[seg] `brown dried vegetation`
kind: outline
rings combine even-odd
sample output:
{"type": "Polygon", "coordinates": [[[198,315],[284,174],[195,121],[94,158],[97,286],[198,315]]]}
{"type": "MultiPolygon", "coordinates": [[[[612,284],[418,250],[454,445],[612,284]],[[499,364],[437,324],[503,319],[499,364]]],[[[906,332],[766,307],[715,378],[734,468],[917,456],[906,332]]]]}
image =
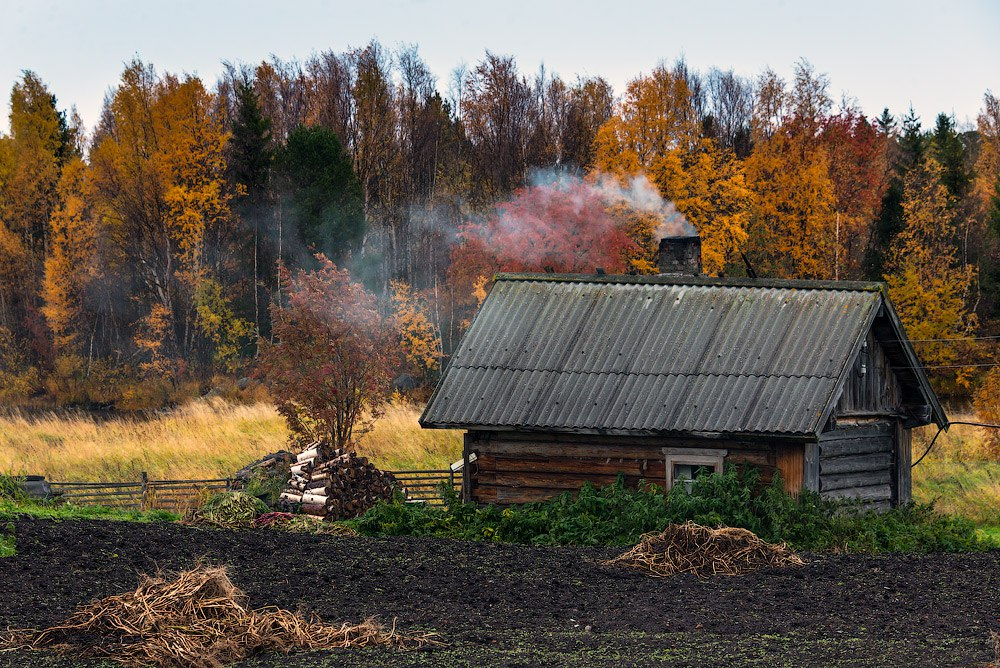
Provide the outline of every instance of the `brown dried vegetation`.
{"type": "Polygon", "coordinates": [[[13,630],[0,639],[0,649],[45,649],[81,658],[109,658],[127,666],[153,666],[187,668],[217,668],[263,651],[289,652],[294,649],[324,649],[365,647],[375,645],[414,647],[438,643],[431,635],[403,636],[369,619],[359,624],[327,625],[316,619],[276,607],[250,608],[245,594],[231,582],[224,568],[199,566],[170,578],[165,576],[143,576],[134,592],[108,597],[81,607],[63,623],[42,630],[30,629],[13,630]]]}
{"type": "Polygon", "coordinates": [[[740,575],[766,567],[802,566],[805,562],[782,544],[767,543],[748,530],[740,528],[724,527],[714,529],[689,522],[669,526],[661,533],[644,534],[638,544],[623,554],[603,563],[610,565],[641,570],[655,576],[664,577],[684,573],[705,577],[713,575],[740,575]]]}

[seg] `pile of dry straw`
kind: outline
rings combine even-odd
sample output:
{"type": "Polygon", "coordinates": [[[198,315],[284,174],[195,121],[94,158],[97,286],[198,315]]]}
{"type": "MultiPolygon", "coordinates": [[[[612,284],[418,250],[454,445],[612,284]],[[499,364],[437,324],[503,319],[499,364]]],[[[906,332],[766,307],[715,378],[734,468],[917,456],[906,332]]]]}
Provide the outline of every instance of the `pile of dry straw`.
{"type": "Polygon", "coordinates": [[[725,527],[714,529],[689,522],[671,526],[661,533],[644,534],[639,544],[620,556],[605,562],[605,564],[637,569],[655,576],[664,577],[682,573],[691,573],[703,578],[713,575],[740,575],[765,567],[801,566],[805,563],[784,545],[767,543],[747,529],[725,527]]]}
{"type": "Polygon", "coordinates": [[[274,607],[251,609],[244,593],[231,582],[224,568],[198,567],[171,578],[143,576],[135,592],[105,598],[80,608],[62,624],[42,630],[27,629],[8,632],[0,641],[0,649],[46,649],[81,658],[108,658],[129,666],[153,666],[187,668],[217,668],[263,651],[287,652],[293,649],[330,649],[388,645],[415,647],[438,643],[432,635],[402,636],[369,620],[357,625],[332,626],[296,613],[274,607]]]}

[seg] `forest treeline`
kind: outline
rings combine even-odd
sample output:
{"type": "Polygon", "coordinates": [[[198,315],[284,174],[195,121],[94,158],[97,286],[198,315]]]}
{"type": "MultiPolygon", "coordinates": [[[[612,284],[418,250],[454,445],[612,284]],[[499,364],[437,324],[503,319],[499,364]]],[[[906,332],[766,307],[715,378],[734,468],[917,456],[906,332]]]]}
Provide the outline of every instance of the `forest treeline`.
{"type": "Polygon", "coordinates": [[[987,91],[976,128],[959,128],[947,113],[925,123],[910,110],[888,110],[870,119],[850,100],[834,102],[827,77],[802,60],[788,82],[769,69],[751,78],[722,69],[695,72],[682,61],[661,64],[616,91],[601,77],[565,79],[545,71],[523,74],[513,58],[491,53],[440,82],[411,45],[389,50],[374,41],[361,49],[317,54],[302,62],[274,58],[256,65],[226,64],[217,82],[163,72],[137,60],[126,66],[91,132],[64,109],[39,75],[26,70],[10,94],[10,133],[0,137],[0,399],[128,408],[168,403],[247,374],[260,338],[271,338],[269,305],[282,299],[281,264],[309,270],[320,252],[364,283],[397,326],[403,386],[432,382],[498,270],[649,272],[658,226],[691,224],[703,237],[705,269],[713,275],[745,276],[748,264],[764,277],[885,281],[925,364],[942,393],[969,396],[979,387],[1000,389],[991,336],[1000,333],[1000,101],[987,91]]]}

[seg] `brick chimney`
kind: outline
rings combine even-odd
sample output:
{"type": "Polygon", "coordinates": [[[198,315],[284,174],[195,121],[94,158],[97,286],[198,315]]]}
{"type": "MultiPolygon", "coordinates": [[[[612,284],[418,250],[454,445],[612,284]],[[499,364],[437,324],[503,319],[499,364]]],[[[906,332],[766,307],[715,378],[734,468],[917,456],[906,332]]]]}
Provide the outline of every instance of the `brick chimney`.
{"type": "Polygon", "coordinates": [[[658,264],[660,275],[697,276],[702,275],[701,245],[699,235],[691,236],[674,236],[664,237],[659,243],[658,264]]]}

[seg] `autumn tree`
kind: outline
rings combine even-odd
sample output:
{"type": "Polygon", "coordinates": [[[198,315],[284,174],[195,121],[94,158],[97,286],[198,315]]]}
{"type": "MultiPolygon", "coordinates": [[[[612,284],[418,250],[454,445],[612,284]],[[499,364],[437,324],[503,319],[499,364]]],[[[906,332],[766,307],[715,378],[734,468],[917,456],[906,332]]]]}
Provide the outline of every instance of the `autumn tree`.
{"type": "Polygon", "coordinates": [[[57,188],[63,164],[76,153],[74,131],[67,123],[65,115],[57,109],[55,98],[36,74],[27,70],[13,87],[10,97],[10,136],[0,138],[0,326],[7,328],[16,339],[33,339],[27,349],[36,356],[48,346],[39,313],[39,287],[43,273],[48,240],[49,218],[58,203],[57,188]]]}
{"type": "Polygon", "coordinates": [[[401,351],[406,371],[426,382],[433,382],[440,370],[443,355],[440,332],[429,316],[430,308],[426,300],[416,293],[410,285],[401,281],[391,281],[391,305],[392,319],[398,333],[399,341],[398,345],[401,351]]]}
{"type": "Polygon", "coordinates": [[[468,74],[463,83],[462,100],[462,119],[468,138],[475,149],[476,193],[478,202],[489,202],[510,192],[522,181],[528,165],[527,150],[535,109],[536,99],[527,81],[519,72],[513,57],[487,52],[485,58],[468,74]]]}
{"type": "MultiPolygon", "coordinates": [[[[896,239],[890,254],[889,272],[885,277],[892,299],[911,338],[923,341],[919,351],[922,361],[931,366],[958,365],[970,352],[969,346],[954,345],[972,332],[976,324],[976,316],[969,311],[967,300],[975,275],[973,267],[967,264],[957,255],[955,239],[957,229],[953,204],[946,185],[942,182],[943,168],[929,156],[920,167],[911,171],[906,178],[903,203],[905,226],[896,239]]],[[[968,388],[973,368],[940,369],[935,375],[946,383],[945,389],[968,388]]]]}
{"type": "MultiPolygon", "coordinates": [[[[113,300],[108,304],[117,308],[118,331],[131,329],[137,351],[145,351],[140,363],[160,366],[158,359],[211,359],[212,334],[199,328],[195,298],[201,283],[219,276],[230,259],[227,252],[233,241],[224,149],[227,139],[213,97],[196,77],[158,76],[152,67],[137,61],[125,69],[120,85],[109,99],[91,154],[93,205],[103,224],[105,260],[115,272],[116,289],[129,295],[124,305],[113,300]],[[151,337],[162,337],[154,346],[151,337]]],[[[110,353],[115,341],[105,341],[104,353],[110,353]]]]}
{"type": "Polygon", "coordinates": [[[352,447],[356,439],[368,431],[381,413],[389,391],[397,341],[395,329],[379,313],[374,296],[325,257],[318,255],[318,270],[291,272],[282,267],[282,284],[287,286],[284,304],[272,303],[271,312],[275,342],[259,340],[259,355],[255,375],[268,387],[280,413],[284,416],[291,430],[308,438],[331,440],[336,447],[352,447]]]}
{"type": "Polygon", "coordinates": [[[754,129],[755,142],[753,152],[746,162],[746,179],[753,196],[753,206],[750,213],[748,255],[758,274],[782,278],[833,278],[836,272],[837,249],[836,228],[836,196],[830,173],[830,157],[820,138],[820,130],[830,106],[825,77],[816,74],[808,63],[801,61],[796,65],[795,82],[789,91],[774,73],[767,73],[760,83],[754,129]]]}
{"type": "Polygon", "coordinates": [[[849,108],[823,119],[821,130],[821,144],[827,156],[830,179],[833,193],[835,222],[834,235],[835,250],[833,279],[860,279],[864,272],[864,264],[874,221],[878,214],[888,183],[890,173],[888,161],[889,137],[880,131],[857,109],[849,108]]]}
{"type": "Polygon", "coordinates": [[[701,235],[705,272],[716,274],[738,261],[747,238],[746,231],[751,193],[746,184],[743,165],[732,149],[720,147],[716,140],[700,136],[702,103],[691,88],[692,76],[681,63],[671,69],[661,65],[648,76],[631,81],[617,114],[600,129],[596,145],[596,164],[599,169],[622,177],[644,173],[655,183],[661,195],[670,200],[701,235]]]}

